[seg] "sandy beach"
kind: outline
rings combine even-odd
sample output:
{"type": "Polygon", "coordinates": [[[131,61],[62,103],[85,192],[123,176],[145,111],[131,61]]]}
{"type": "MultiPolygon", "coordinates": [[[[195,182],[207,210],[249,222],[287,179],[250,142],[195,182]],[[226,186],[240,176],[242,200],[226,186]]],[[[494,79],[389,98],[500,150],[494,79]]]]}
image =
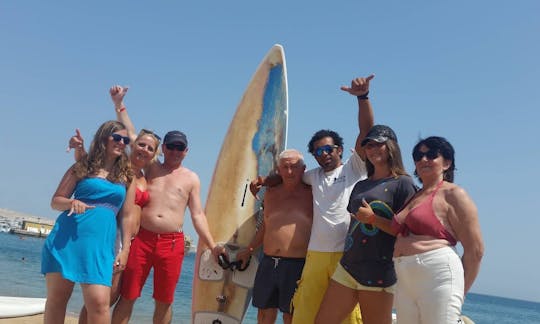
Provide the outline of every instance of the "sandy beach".
{"type": "MultiPolygon", "coordinates": [[[[43,323],[43,314],[39,314],[37,315],[20,317],[14,318],[10,318],[0,319],[0,324],[39,324],[43,323]]],[[[65,319],[65,324],[76,324],[78,323],[78,319],[76,317],[67,315],[66,320],[65,319]]]]}

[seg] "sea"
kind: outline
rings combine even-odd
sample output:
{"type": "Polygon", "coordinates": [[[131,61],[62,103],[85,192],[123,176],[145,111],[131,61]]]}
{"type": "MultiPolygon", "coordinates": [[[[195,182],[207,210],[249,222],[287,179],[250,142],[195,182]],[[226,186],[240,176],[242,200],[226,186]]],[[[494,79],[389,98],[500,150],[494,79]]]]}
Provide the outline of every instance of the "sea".
{"type": "MultiPolygon", "coordinates": [[[[36,297],[46,297],[46,290],[44,277],[40,272],[41,252],[44,240],[40,238],[29,237],[6,233],[0,233],[0,283],[0,295],[7,296],[36,297]]],[[[486,295],[471,293],[467,296],[462,312],[478,324],[508,323],[533,324],[540,324],[540,303],[486,295]]],[[[184,260],[181,277],[177,286],[173,308],[173,323],[184,323],[189,324],[191,320],[191,291],[195,258],[195,253],[188,253],[184,260]]],[[[152,297],[152,279],[150,275],[140,297],[136,302],[130,323],[137,324],[152,323],[152,316],[154,304],[152,297]]],[[[68,313],[76,317],[83,303],[80,287],[76,285],[68,306],[68,313]]],[[[243,323],[249,324],[256,323],[256,308],[249,307],[243,323]]],[[[277,323],[283,323],[279,315],[277,323]]]]}

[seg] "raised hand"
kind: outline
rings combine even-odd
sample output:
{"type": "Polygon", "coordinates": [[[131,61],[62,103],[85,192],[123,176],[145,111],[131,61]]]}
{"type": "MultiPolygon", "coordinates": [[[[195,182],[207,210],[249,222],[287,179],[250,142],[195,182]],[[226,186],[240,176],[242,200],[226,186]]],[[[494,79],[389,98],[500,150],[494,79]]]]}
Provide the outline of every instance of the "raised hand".
{"type": "Polygon", "coordinates": [[[111,87],[109,91],[110,93],[111,98],[114,104],[116,109],[122,108],[123,104],[123,99],[126,94],[128,90],[128,87],[123,87],[119,85],[116,85],[111,87]]]}
{"type": "Polygon", "coordinates": [[[357,96],[362,96],[367,94],[369,90],[369,85],[370,81],[376,76],[372,74],[367,77],[363,78],[356,78],[351,81],[351,86],[349,87],[345,86],[341,86],[341,90],[345,91],[352,95],[357,96]]]}
{"type": "Polygon", "coordinates": [[[75,130],[76,134],[70,138],[69,142],[68,147],[65,151],[69,153],[71,150],[72,149],[77,149],[84,148],[84,140],[81,134],[79,129],[77,129],[75,130]]]}

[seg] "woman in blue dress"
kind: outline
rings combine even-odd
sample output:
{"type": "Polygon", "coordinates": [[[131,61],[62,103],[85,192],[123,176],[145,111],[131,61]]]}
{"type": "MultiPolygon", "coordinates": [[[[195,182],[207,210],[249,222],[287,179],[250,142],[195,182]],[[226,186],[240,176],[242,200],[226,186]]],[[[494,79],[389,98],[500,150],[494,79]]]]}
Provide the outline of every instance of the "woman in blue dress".
{"type": "Polygon", "coordinates": [[[80,283],[84,301],[88,311],[88,323],[110,323],[109,302],[113,268],[120,271],[126,264],[134,225],[132,223],[134,211],[135,187],[132,170],[124,147],[130,143],[125,126],[118,121],[108,121],[101,125],[94,137],[88,155],[72,166],[64,175],[51,201],[52,208],[63,212],[57,219],[54,227],[45,242],[42,255],[42,272],[45,276],[47,288],[47,299],[44,318],[44,323],[63,323],[67,305],[75,283],[80,283]],[[117,216],[122,230],[122,250],[117,256],[114,250],[117,227],[117,216]]]}

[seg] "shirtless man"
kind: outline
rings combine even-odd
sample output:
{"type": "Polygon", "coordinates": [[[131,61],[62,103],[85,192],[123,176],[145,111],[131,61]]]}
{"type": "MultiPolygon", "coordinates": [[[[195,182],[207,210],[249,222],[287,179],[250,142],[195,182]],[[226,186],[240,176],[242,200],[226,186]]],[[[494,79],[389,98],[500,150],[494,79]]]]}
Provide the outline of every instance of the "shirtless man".
{"type": "Polygon", "coordinates": [[[292,317],[290,304],[304,265],[310,235],[313,216],[312,198],[311,187],[302,183],[302,177],[306,167],[301,152],[290,149],[284,151],[279,155],[278,172],[284,181],[279,185],[267,188],[264,199],[264,211],[263,224],[246,250],[239,253],[237,257],[245,263],[254,250],[258,248],[262,242],[264,256],[258,268],[253,289],[253,306],[258,308],[258,324],[275,323],[278,308],[283,314],[283,322],[287,324],[291,323],[292,317]]]}
{"type": "MultiPolygon", "coordinates": [[[[128,323],[136,300],[140,294],[151,268],[154,267],[154,289],[155,309],[153,317],[153,323],[170,323],[172,319],[172,304],[177,283],[180,275],[184,252],[184,236],[182,231],[186,207],[189,207],[193,225],[203,243],[211,249],[214,257],[225,252],[224,248],[216,245],[210,233],[200,199],[200,179],[194,172],[184,167],[182,163],[188,152],[188,143],[186,135],[179,131],[170,131],[165,135],[162,146],[164,158],[163,162],[156,160],[145,171],[150,199],[142,210],[139,232],[132,242],[128,262],[124,271],[120,299],[114,309],[112,323],[128,323]]],[[[136,134],[134,127],[130,120],[122,100],[128,88],[116,86],[111,89],[111,95],[120,121],[125,124],[130,134],[136,134]]]]}

